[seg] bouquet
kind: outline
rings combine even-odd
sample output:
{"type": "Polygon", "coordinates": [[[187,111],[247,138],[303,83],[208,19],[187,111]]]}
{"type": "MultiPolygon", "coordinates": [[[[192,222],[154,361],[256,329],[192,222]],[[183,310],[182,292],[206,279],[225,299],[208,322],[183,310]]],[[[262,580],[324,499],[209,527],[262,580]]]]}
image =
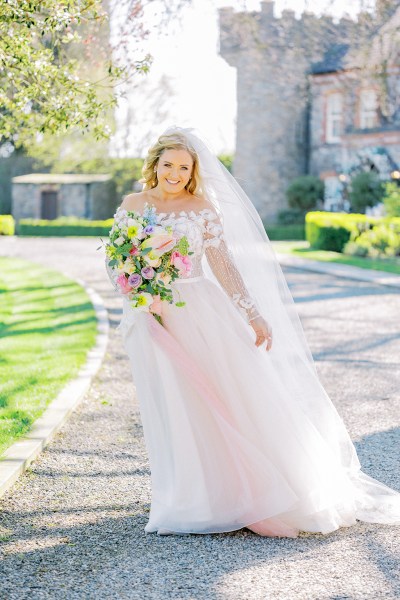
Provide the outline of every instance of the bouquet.
{"type": "MultiPolygon", "coordinates": [[[[162,302],[174,303],[171,284],[176,278],[190,274],[192,267],[188,241],[186,236],[178,237],[174,234],[172,226],[164,226],[157,224],[155,209],[148,206],[141,215],[133,211],[125,211],[117,212],[114,223],[109,235],[109,241],[106,245],[106,255],[109,259],[108,264],[111,270],[111,276],[118,291],[129,299],[131,307],[138,310],[152,313],[157,320],[162,324],[162,302]]],[[[179,307],[185,306],[185,302],[178,301],[174,304],[179,307]]]]}

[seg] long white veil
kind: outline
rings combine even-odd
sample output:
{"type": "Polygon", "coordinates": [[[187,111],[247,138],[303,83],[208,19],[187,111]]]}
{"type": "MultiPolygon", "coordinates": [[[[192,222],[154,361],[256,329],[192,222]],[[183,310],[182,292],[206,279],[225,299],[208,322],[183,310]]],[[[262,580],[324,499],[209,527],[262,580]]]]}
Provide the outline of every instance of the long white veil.
{"type": "MultiPolygon", "coordinates": [[[[298,404],[309,420],[328,444],[341,463],[355,487],[359,517],[366,521],[381,522],[397,521],[400,517],[400,495],[361,472],[357,455],[343,422],[320,382],[315,367],[293,299],[274,251],[266,233],[261,219],[251,201],[233,177],[194,129],[174,127],[165,130],[163,135],[178,134],[186,138],[189,147],[193,148],[199,159],[200,173],[204,186],[203,192],[222,218],[224,236],[232,257],[250,295],[255,301],[259,311],[272,327],[274,338],[272,350],[268,353],[260,347],[266,361],[271,361],[291,392],[293,402],[298,404]]],[[[209,267],[205,261],[204,270],[207,276],[215,280],[209,267]]]]}

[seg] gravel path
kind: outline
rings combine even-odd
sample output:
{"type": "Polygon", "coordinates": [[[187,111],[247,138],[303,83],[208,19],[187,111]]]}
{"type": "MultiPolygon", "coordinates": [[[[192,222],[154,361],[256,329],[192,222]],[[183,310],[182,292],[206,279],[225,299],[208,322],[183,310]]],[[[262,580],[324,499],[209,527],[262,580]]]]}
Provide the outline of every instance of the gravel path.
{"type": "MultiPolygon", "coordinates": [[[[144,533],[150,502],[149,470],[129,366],[116,329],[121,305],[107,281],[96,239],[26,239],[4,238],[0,240],[0,255],[24,256],[85,280],[101,294],[110,313],[112,327],[108,351],[103,365],[83,403],[43,453],[1,501],[0,532],[2,559],[0,566],[0,598],[10,600],[63,599],[308,600],[375,600],[400,598],[397,527],[362,524],[325,536],[303,536],[296,540],[263,539],[247,531],[200,536],[164,537],[144,533]]],[[[344,419],[355,442],[365,471],[399,490],[400,482],[396,461],[399,436],[394,408],[399,399],[400,379],[399,366],[400,344],[399,299],[394,290],[288,269],[287,274],[323,382],[344,419]]]]}

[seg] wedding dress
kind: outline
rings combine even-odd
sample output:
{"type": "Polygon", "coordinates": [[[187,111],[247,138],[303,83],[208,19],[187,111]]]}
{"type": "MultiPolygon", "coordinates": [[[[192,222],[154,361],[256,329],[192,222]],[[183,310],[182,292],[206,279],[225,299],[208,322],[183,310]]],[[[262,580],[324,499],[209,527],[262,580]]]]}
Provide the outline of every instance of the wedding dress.
{"type": "MultiPolygon", "coordinates": [[[[266,297],[265,316],[275,333],[271,352],[255,345],[255,333],[248,323],[260,310],[244,282],[245,266],[239,269],[225,238],[224,222],[212,207],[198,212],[156,213],[158,224],[171,225],[178,236],[185,235],[193,252],[191,276],[178,278],[172,284],[174,302],[185,301],[185,307],[164,303],[163,326],[149,313],[132,309],[125,297],[120,328],[129,358],[138,398],[151,471],[152,491],[151,511],[145,532],[204,533],[232,531],[248,526],[262,535],[295,536],[301,531],[327,533],[360,520],[381,523],[400,522],[400,495],[362,472],[355,450],[342,421],[318,379],[315,369],[294,334],[289,338],[287,319],[273,310],[274,286],[272,280],[266,297]]],[[[126,219],[126,210],[119,208],[115,216],[116,221],[126,219]]],[[[251,259],[247,269],[257,270],[257,263],[251,259]]]]}

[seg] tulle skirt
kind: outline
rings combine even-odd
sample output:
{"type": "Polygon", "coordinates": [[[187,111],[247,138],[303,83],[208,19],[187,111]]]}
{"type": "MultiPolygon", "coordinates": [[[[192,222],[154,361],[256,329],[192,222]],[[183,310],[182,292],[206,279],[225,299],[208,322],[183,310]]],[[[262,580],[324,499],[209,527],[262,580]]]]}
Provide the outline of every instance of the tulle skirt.
{"type": "Polygon", "coordinates": [[[299,531],[328,533],[340,527],[353,525],[358,520],[383,523],[400,522],[400,495],[362,472],[355,450],[342,421],[319,381],[313,366],[296,356],[280,341],[279,332],[274,330],[274,343],[271,352],[255,345],[255,334],[220,287],[207,278],[202,276],[173,282],[174,298],[186,302],[186,306],[165,305],[162,327],[151,314],[131,309],[126,301],[120,326],[135,382],[151,470],[152,500],[146,532],[203,533],[232,531],[248,526],[265,535],[296,536],[299,531]]]}

